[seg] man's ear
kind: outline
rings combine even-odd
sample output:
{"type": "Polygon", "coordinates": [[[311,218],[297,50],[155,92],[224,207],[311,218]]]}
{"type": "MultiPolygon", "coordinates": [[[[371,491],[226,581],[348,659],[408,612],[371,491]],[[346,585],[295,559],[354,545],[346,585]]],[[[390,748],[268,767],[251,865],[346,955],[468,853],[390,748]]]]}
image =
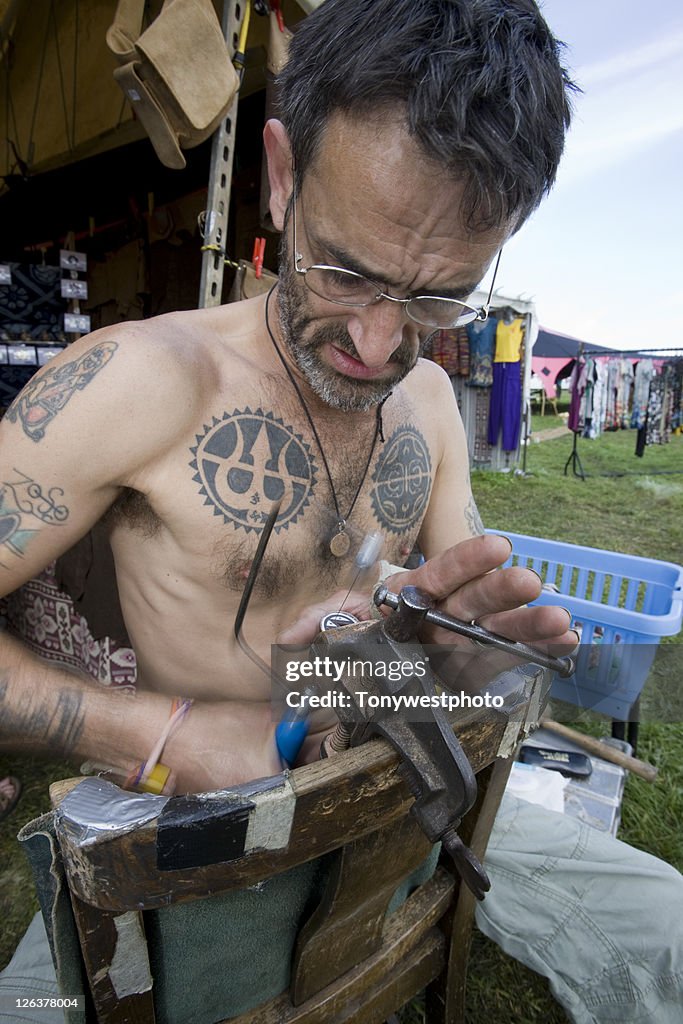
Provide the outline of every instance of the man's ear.
{"type": "Polygon", "coordinates": [[[283,229],[285,214],[293,188],[293,167],[291,147],[285,127],[279,120],[271,119],[266,122],[264,130],[264,146],[266,151],[270,189],[270,198],[269,205],[274,226],[279,232],[283,229]]]}

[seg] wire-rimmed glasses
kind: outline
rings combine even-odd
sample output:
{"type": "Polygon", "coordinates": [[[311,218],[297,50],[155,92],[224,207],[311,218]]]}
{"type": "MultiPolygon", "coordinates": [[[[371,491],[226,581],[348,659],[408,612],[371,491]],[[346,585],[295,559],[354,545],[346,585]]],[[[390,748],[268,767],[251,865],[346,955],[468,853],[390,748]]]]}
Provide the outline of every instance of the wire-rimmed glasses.
{"type": "Polygon", "coordinates": [[[399,298],[384,292],[377,283],[352,270],[324,264],[314,264],[308,267],[299,266],[304,256],[298,251],[296,216],[296,204],[298,197],[295,193],[292,203],[294,266],[296,273],[303,276],[307,287],[320,298],[348,307],[367,307],[384,300],[401,304],[407,316],[420,325],[438,329],[450,329],[470,323],[476,320],[483,321],[487,319],[502,250],[498,253],[488,296],[484,305],[478,308],[456,299],[430,295],[421,295],[399,298]]]}

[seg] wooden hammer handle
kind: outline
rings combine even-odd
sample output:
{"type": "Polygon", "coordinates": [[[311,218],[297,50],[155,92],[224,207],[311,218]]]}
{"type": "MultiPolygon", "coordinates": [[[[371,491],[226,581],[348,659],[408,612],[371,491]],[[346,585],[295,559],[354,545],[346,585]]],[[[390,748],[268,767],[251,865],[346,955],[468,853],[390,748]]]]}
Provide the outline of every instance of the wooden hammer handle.
{"type": "Polygon", "coordinates": [[[574,743],[594,755],[619,766],[625,769],[649,782],[654,782],[659,770],[653,765],[628,755],[618,749],[546,717],[542,717],[540,721],[541,726],[574,743]]]}

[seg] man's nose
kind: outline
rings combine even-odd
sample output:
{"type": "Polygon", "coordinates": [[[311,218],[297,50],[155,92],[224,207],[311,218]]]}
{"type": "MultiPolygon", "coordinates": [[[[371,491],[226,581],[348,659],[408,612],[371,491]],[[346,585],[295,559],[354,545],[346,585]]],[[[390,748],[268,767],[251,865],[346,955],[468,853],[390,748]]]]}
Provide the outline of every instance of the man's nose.
{"type": "Polygon", "coordinates": [[[366,307],[359,308],[348,320],[347,329],[362,363],[371,368],[380,368],[388,362],[392,354],[402,342],[406,325],[412,323],[405,313],[402,304],[383,299],[378,302],[366,307]]]}

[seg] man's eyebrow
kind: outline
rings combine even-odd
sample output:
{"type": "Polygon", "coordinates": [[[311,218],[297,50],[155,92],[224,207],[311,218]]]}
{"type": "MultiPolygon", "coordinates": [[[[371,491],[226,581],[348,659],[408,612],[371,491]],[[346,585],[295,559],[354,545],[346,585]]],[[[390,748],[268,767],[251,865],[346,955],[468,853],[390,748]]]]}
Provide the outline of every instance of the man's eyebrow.
{"type": "MultiPolygon", "coordinates": [[[[328,253],[330,257],[342,269],[348,269],[378,284],[385,286],[387,290],[401,290],[399,285],[375,274],[361,263],[349,252],[337,244],[327,242],[312,234],[311,241],[322,251],[328,253]]],[[[477,288],[479,281],[460,286],[433,290],[428,289],[416,291],[412,295],[421,295],[456,299],[461,301],[469,297],[477,288]]]]}

